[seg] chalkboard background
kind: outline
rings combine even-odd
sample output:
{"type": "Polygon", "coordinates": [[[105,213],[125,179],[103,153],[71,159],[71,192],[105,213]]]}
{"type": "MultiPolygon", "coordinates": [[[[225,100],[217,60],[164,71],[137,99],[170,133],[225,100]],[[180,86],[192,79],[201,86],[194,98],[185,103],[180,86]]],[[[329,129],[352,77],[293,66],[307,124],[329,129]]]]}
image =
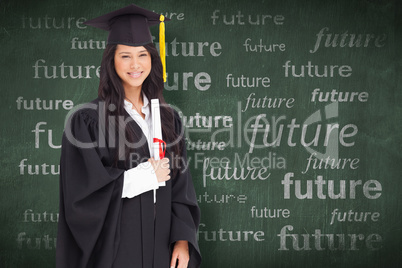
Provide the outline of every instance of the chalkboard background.
{"type": "MultiPolygon", "coordinates": [[[[166,1],[136,1],[137,5],[166,15],[173,20],[167,24],[167,66],[166,100],[179,110],[187,129],[189,163],[202,212],[199,241],[203,257],[203,267],[395,267],[401,264],[401,131],[401,5],[395,1],[378,0],[306,1],[271,0],[249,1],[238,0],[166,1]]],[[[96,70],[100,64],[106,32],[84,26],[81,22],[132,3],[128,1],[43,1],[1,0],[0,4],[1,72],[1,119],[0,234],[0,267],[54,267],[58,204],[58,167],[61,137],[66,116],[73,106],[96,98],[98,82],[96,70]]],[[[158,43],[158,30],[156,26],[152,31],[158,43]]]]}

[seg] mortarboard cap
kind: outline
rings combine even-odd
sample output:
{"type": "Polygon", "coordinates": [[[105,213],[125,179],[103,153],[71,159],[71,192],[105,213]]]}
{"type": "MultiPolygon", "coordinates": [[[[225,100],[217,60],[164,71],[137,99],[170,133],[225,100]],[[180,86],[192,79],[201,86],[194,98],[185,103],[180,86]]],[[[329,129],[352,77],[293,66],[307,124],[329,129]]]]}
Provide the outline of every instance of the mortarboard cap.
{"type": "Polygon", "coordinates": [[[141,46],[152,43],[152,37],[149,28],[150,26],[160,24],[159,37],[160,55],[162,60],[164,81],[166,82],[165,42],[165,32],[164,21],[168,21],[171,20],[164,17],[164,16],[137,6],[133,4],[128,6],[87,21],[84,24],[109,31],[107,44],[119,44],[131,46],[141,46]]]}

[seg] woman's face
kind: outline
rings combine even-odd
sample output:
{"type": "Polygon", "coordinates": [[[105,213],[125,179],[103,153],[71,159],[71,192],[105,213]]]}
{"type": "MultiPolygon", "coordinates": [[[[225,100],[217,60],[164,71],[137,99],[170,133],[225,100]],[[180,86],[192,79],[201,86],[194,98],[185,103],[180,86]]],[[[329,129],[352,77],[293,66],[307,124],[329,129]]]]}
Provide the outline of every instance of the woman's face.
{"type": "Polygon", "coordinates": [[[116,50],[114,60],[115,69],[122,82],[123,86],[125,90],[136,90],[140,89],[144,81],[148,76],[152,68],[151,57],[150,53],[146,50],[143,46],[137,47],[128,46],[119,44],[116,50]]]}

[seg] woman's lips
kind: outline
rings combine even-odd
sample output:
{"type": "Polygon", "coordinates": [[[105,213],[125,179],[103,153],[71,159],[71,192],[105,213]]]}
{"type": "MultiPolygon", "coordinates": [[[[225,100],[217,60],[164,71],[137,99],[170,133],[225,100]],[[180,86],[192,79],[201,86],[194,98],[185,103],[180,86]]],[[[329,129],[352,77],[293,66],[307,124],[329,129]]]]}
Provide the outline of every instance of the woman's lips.
{"type": "Polygon", "coordinates": [[[142,72],[129,72],[128,75],[133,78],[137,78],[141,76],[142,72]]]}

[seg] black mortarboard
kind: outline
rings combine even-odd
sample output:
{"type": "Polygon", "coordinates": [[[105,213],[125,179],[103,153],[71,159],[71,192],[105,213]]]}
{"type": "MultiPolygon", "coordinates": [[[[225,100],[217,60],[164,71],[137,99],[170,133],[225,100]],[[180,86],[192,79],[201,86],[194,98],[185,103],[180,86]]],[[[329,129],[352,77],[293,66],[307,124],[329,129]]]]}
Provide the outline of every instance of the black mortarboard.
{"type": "Polygon", "coordinates": [[[159,41],[161,58],[164,70],[164,81],[165,79],[165,38],[164,21],[168,21],[171,20],[164,17],[164,16],[137,6],[133,4],[128,6],[87,21],[83,23],[88,25],[108,31],[109,31],[107,44],[121,44],[131,46],[141,46],[152,43],[152,37],[149,28],[151,26],[160,23],[160,32],[159,41]]]}

